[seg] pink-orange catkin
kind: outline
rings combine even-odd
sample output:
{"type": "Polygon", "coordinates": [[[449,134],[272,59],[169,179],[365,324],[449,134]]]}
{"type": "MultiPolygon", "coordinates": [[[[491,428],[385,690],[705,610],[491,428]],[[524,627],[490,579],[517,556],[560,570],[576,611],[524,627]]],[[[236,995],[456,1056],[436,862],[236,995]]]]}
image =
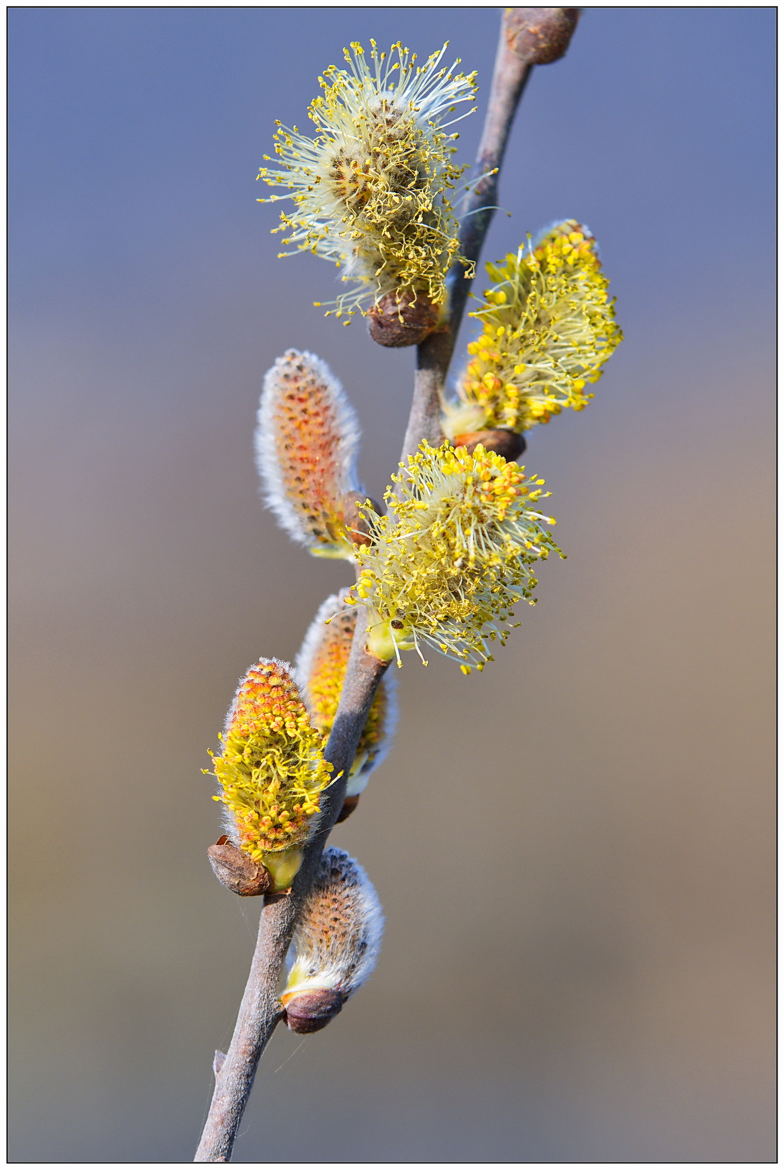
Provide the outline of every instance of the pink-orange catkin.
{"type": "Polygon", "coordinates": [[[277,359],[265,378],[259,409],[255,443],[257,464],[267,503],[285,530],[316,555],[352,557],[351,529],[357,520],[354,498],[359,489],[355,467],[359,430],[355,415],[339,383],[324,362],[312,354],[291,349],[277,359]]]}

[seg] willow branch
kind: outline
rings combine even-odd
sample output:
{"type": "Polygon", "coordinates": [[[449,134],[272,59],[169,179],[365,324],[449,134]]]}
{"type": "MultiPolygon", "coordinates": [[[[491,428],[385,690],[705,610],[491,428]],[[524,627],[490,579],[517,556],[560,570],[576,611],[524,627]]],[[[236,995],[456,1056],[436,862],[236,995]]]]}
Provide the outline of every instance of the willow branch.
{"type": "MultiPolygon", "coordinates": [[[[304,860],[289,894],[266,896],[262,909],[256,946],[232,1039],[225,1057],[216,1053],[214,1094],[194,1162],[228,1162],[261,1056],[282,1015],[278,994],[280,976],[299,912],[315,877],[323,848],[342,808],[348,774],[377,687],[387,666],[364,651],[368,611],[360,609],[338,710],[324,754],[339,778],[326,790],[319,832],[306,848],[304,860]]],[[[461,234],[461,253],[473,266],[477,260],[494,212],[498,186],[498,178],[515,112],[533,64],[557,59],[546,55],[560,37],[560,57],[566,48],[577,18],[577,9],[505,9],[488,107],[476,163],[476,178],[466,207],[461,234]]],[[[443,385],[471,285],[463,264],[450,273],[447,321],[445,327],[418,347],[414,393],[400,461],[416,450],[423,438],[434,444],[441,442],[440,414],[443,385]]]]}
{"type": "Polygon", "coordinates": [[[282,1014],[278,993],[280,976],[298,915],[315,877],[323,848],[342,808],[347,778],[375,691],[387,665],[364,652],[368,611],[358,611],[356,630],[340,702],[325,753],[337,777],[324,794],[319,832],[306,848],[302,865],[289,894],[266,896],[262,909],[256,946],[232,1039],[223,1061],[217,1060],[214,1094],[194,1162],[229,1161],[238,1128],[251,1090],[259,1060],[282,1014]]]}
{"type": "Polygon", "coordinates": [[[460,260],[453,267],[448,278],[448,303],[446,320],[442,328],[432,334],[418,347],[414,397],[403,449],[404,457],[414,452],[424,437],[434,446],[443,442],[440,419],[444,385],[483,244],[495,212],[499,191],[499,176],[515,114],[534,65],[552,63],[565,53],[578,19],[579,8],[506,8],[503,13],[488,106],[468,198],[463,212],[460,236],[460,260]]]}

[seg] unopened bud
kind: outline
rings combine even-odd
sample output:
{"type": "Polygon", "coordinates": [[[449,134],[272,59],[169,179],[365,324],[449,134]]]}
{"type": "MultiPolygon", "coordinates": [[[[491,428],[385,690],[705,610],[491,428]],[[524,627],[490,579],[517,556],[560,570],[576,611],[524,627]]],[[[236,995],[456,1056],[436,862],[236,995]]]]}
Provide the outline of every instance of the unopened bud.
{"type": "Polygon", "coordinates": [[[559,59],[566,53],[580,14],[580,9],[576,7],[554,8],[528,8],[505,8],[503,20],[506,43],[513,52],[531,65],[539,65],[551,63],[559,59]]]}
{"type": "Polygon", "coordinates": [[[369,312],[369,331],[373,340],[384,347],[404,347],[418,344],[436,328],[441,314],[441,306],[435,304],[422,293],[413,296],[409,291],[399,296],[395,293],[387,293],[369,312]]]}

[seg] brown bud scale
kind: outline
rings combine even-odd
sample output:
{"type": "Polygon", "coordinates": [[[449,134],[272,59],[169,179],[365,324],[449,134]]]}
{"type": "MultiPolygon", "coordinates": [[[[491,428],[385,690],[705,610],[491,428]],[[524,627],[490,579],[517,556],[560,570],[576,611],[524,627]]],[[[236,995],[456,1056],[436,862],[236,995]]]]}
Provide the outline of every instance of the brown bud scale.
{"type": "Polygon", "coordinates": [[[382,346],[391,347],[404,347],[418,344],[435,329],[441,314],[441,308],[420,294],[415,297],[410,293],[404,293],[400,299],[396,293],[387,293],[372,309],[369,314],[369,331],[372,339],[382,346]]]}
{"type": "Polygon", "coordinates": [[[272,883],[271,875],[263,865],[257,862],[222,836],[216,843],[208,848],[208,858],[214,874],[217,879],[224,887],[241,896],[255,896],[263,894],[269,889],[272,883]]]}
{"type": "Polygon", "coordinates": [[[320,989],[300,994],[294,994],[290,998],[285,995],[281,999],[285,1012],[285,1021],[290,1030],[299,1034],[308,1034],[321,1030],[343,1009],[344,997],[340,992],[333,989],[320,989]]]}
{"type": "Polygon", "coordinates": [[[360,799],[359,795],[345,797],[340,813],[336,819],[336,823],[340,823],[346,820],[356,808],[360,799]]]}
{"type": "Polygon", "coordinates": [[[486,450],[498,453],[508,461],[515,461],[526,450],[526,441],[523,435],[508,428],[497,428],[481,431],[464,433],[455,437],[453,441],[455,447],[464,446],[470,453],[481,443],[486,450]]]}

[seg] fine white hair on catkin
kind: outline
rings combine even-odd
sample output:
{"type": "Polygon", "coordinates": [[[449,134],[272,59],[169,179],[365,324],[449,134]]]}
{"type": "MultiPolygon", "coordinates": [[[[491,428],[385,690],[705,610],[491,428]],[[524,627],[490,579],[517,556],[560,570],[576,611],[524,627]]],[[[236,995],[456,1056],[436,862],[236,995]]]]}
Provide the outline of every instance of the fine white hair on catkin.
{"type": "Polygon", "coordinates": [[[383,913],[376,891],[362,866],[344,851],[330,846],[323,853],[317,878],[307,898],[294,934],[289,954],[292,963],[284,993],[286,998],[318,989],[331,989],[339,992],[347,1000],[370,976],[377,962],[383,931],[383,913]]]}
{"type": "Polygon", "coordinates": [[[321,497],[331,505],[339,506],[345,493],[361,491],[357,477],[356,462],[360,433],[357,417],[340,383],[325,362],[312,353],[288,349],[265,374],[258,411],[254,443],[256,465],[261,481],[262,497],[286,532],[296,541],[310,547],[324,539],[314,529],[313,516],[309,517],[313,500],[321,497]],[[311,433],[298,425],[312,425],[311,433]],[[283,467],[283,458],[288,458],[288,467],[283,467]]]}

